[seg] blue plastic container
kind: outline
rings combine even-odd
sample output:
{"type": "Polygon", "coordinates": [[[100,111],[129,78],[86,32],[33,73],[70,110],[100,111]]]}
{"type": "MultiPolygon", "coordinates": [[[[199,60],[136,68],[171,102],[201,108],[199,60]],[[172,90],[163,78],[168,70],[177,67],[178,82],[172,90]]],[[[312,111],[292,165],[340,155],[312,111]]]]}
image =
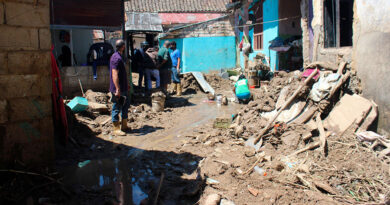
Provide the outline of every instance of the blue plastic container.
{"type": "Polygon", "coordinates": [[[70,101],[67,105],[70,107],[73,112],[80,112],[86,110],[88,107],[88,100],[86,98],[80,97],[76,97],[70,101]]]}

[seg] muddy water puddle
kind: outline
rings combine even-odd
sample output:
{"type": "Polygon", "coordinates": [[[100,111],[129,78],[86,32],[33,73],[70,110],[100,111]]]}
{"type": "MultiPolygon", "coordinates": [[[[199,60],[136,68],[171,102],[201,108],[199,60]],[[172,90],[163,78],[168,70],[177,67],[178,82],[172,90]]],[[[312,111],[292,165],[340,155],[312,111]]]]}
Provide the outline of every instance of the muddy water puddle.
{"type": "Polygon", "coordinates": [[[64,184],[77,194],[82,194],[84,198],[82,200],[78,196],[76,201],[88,201],[88,204],[92,204],[92,202],[97,202],[97,204],[101,204],[115,202],[114,204],[120,204],[119,202],[123,202],[122,204],[141,204],[141,201],[148,200],[150,192],[154,187],[150,187],[158,178],[154,176],[152,170],[139,170],[135,171],[134,168],[130,167],[131,164],[129,160],[123,159],[101,159],[97,160],[88,160],[73,166],[65,167],[62,171],[64,175],[64,184]],[[92,198],[85,198],[88,194],[92,198]]]}
{"type": "Polygon", "coordinates": [[[195,105],[191,107],[191,111],[180,117],[180,122],[172,128],[165,131],[161,134],[154,136],[150,137],[146,140],[137,145],[137,147],[143,147],[148,146],[151,144],[169,143],[170,140],[175,140],[179,137],[187,133],[195,128],[201,127],[207,123],[212,123],[212,121],[218,117],[230,117],[234,114],[236,114],[236,110],[241,106],[235,103],[230,103],[226,106],[222,105],[218,105],[215,101],[210,101],[203,97],[197,97],[188,100],[195,105]]]}

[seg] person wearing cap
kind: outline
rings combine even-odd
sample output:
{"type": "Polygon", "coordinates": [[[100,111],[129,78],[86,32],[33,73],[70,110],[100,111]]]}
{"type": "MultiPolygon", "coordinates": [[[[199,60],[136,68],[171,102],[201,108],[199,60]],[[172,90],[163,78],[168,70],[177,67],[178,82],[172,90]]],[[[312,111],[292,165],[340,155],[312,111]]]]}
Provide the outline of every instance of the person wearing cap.
{"type": "Polygon", "coordinates": [[[172,86],[174,93],[175,91],[177,96],[181,96],[182,92],[180,77],[180,70],[181,58],[180,51],[177,49],[175,40],[171,42],[170,47],[172,51],[170,55],[172,62],[172,86]]]}
{"type": "Polygon", "coordinates": [[[234,86],[233,91],[238,99],[239,103],[247,104],[250,100],[252,96],[250,91],[248,81],[242,73],[239,77],[238,81],[236,82],[234,86]]]}
{"type": "Polygon", "coordinates": [[[127,123],[128,115],[128,111],[130,104],[128,96],[128,82],[127,75],[125,67],[125,63],[122,56],[125,50],[125,42],[122,40],[117,40],[115,46],[116,44],[116,52],[111,56],[110,61],[110,87],[109,89],[112,95],[111,101],[113,102],[112,110],[113,134],[119,136],[123,136],[127,134],[125,132],[129,130],[127,123]],[[119,120],[119,114],[121,114],[121,123],[119,120]]]}

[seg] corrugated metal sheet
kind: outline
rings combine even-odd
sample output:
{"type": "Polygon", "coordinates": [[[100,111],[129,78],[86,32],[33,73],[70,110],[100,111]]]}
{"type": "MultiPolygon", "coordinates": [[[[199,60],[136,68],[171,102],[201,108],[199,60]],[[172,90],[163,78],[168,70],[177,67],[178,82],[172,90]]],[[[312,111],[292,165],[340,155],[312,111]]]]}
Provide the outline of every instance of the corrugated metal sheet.
{"type": "Polygon", "coordinates": [[[102,28],[100,27],[120,28],[123,20],[123,16],[121,12],[123,8],[122,1],[114,0],[98,0],[100,1],[92,0],[51,0],[51,25],[75,26],[88,27],[102,28]]]}
{"type": "Polygon", "coordinates": [[[126,12],[125,20],[126,18],[125,30],[129,32],[134,31],[132,32],[137,32],[141,31],[146,32],[162,32],[163,30],[162,25],[162,21],[159,16],[158,13],[146,13],[130,12],[126,12]]]}

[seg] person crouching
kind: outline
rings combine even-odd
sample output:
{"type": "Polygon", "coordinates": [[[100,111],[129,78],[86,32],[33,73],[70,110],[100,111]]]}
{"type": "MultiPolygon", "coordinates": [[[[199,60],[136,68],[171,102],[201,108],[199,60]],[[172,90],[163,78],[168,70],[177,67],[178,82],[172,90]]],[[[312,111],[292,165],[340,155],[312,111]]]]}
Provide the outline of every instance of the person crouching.
{"type": "Polygon", "coordinates": [[[245,77],[245,76],[241,74],[239,77],[238,81],[236,82],[234,86],[233,91],[238,99],[239,103],[247,104],[251,99],[252,97],[251,93],[249,89],[248,81],[245,77]]]}

